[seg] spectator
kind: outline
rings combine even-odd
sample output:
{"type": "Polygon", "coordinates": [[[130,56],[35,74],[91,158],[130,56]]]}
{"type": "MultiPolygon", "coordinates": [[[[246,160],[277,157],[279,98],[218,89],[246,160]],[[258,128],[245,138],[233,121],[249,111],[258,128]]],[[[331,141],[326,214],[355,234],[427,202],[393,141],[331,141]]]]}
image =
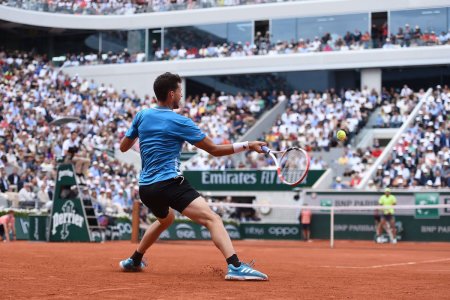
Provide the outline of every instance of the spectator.
{"type": "Polygon", "coordinates": [[[7,193],[5,192],[9,191],[9,184],[5,171],[3,167],[0,167],[0,192],[3,193],[7,193]]]}
{"type": "Polygon", "coordinates": [[[31,184],[29,183],[25,183],[23,187],[19,192],[19,203],[21,208],[35,208],[37,205],[36,196],[31,190],[31,184]]]}
{"type": "Polygon", "coordinates": [[[332,188],[336,190],[348,189],[347,188],[349,187],[346,184],[342,183],[342,178],[338,176],[337,178],[336,176],[335,183],[333,183],[332,188]]]}
{"type": "Polygon", "coordinates": [[[23,183],[19,175],[18,174],[18,169],[19,168],[15,167],[13,173],[12,173],[8,176],[8,180],[10,184],[16,187],[16,191],[18,191],[22,189],[23,185],[23,183]]]}

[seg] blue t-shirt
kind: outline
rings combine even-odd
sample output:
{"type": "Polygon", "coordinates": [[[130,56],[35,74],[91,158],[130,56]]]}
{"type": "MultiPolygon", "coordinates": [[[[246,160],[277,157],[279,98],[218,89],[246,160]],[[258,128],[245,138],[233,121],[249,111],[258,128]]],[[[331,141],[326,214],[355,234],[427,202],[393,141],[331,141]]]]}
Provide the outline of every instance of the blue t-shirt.
{"type": "Polygon", "coordinates": [[[178,114],[167,108],[158,107],[143,110],[137,113],[130,127],[125,136],[131,139],[139,138],[139,142],[142,165],[142,170],[140,176],[139,185],[147,185],[173,178],[181,174],[179,170],[181,149],[185,141],[194,144],[204,139],[205,135],[191,119],[178,114]]]}

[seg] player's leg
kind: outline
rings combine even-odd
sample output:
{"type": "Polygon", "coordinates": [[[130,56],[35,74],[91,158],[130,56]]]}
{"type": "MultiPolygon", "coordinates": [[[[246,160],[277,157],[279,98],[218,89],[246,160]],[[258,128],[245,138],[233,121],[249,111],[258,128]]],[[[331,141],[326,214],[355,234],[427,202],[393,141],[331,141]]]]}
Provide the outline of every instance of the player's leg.
{"type": "Polygon", "coordinates": [[[145,253],[158,238],[164,230],[166,230],[173,222],[175,218],[173,210],[170,207],[166,216],[164,217],[157,217],[156,221],[152,223],[146,231],[135,252],[131,256],[130,258],[121,261],[119,265],[123,271],[134,272],[140,271],[145,265],[142,261],[143,256],[145,253]]]}
{"type": "Polygon", "coordinates": [[[396,243],[397,242],[396,238],[397,236],[397,232],[395,224],[395,219],[393,215],[391,215],[390,224],[391,229],[392,233],[392,240],[390,240],[394,243],[396,243]]]}
{"type": "Polygon", "coordinates": [[[241,263],[238,258],[233,247],[230,237],[224,226],[221,218],[210,209],[204,198],[198,197],[189,204],[182,212],[182,214],[199,224],[205,226],[210,231],[212,240],[216,246],[222,253],[228,265],[228,272],[224,279],[231,280],[268,280],[268,276],[252,268],[252,265],[241,263]]]}
{"type": "Polygon", "coordinates": [[[163,181],[163,182],[145,186],[140,186],[139,189],[140,198],[144,205],[148,207],[157,218],[157,221],[153,222],[146,231],[143,238],[135,252],[134,252],[130,258],[123,260],[119,264],[123,271],[129,271],[133,272],[140,271],[145,265],[142,261],[143,256],[148,248],[157,240],[161,233],[173,223],[174,219],[174,214],[172,209],[168,205],[167,197],[170,196],[165,192],[171,189],[165,187],[173,181],[163,181]]]}
{"type": "Polygon", "coordinates": [[[307,224],[307,225],[306,233],[307,241],[311,241],[310,236],[311,232],[310,228],[310,224],[307,224]]]}
{"type": "Polygon", "coordinates": [[[173,211],[170,207],[168,216],[164,218],[159,218],[149,226],[144,235],[137,249],[138,253],[144,254],[149,247],[158,239],[162,232],[168,228],[174,222],[175,216],[173,211]]]}
{"type": "Polygon", "coordinates": [[[391,216],[390,214],[386,214],[384,219],[385,219],[384,225],[385,223],[385,229],[388,235],[389,235],[390,241],[393,241],[394,237],[393,232],[391,225],[391,216]]]}
{"type": "Polygon", "coordinates": [[[307,230],[305,226],[304,225],[302,232],[303,230],[303,240],[306,241],[308,240],[307,235],[307,230]]]}
{"type": "Polygon", "coordinates": [[[182,214],[199,224],[204,226],[210,231],[212,240],[216,246],[222,253],[226,259],[230,257],[235,254],[235,251],[228,233],[224,227],[222,219],[216,214],[212,211],[206,202],[203,197],[198,197],[187,206],[182,212],[182,214]]]}
{"type": "Polygon", "coordinates": [[[3,237],[5,233],[4,226],[3,224],[0,224],[0,241],[3,241],[3,237]]]}

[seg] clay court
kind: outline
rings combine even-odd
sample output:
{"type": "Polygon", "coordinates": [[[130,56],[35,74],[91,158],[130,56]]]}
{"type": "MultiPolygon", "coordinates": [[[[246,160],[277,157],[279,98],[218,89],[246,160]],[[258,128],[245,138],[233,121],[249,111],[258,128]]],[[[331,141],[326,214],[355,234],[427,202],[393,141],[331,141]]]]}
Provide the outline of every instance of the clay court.
{"type": "Polygon", "coordinates": [[[280,241],[239,241],[234,243],[242,260],[256,259],[258,268],[270,276],[270,282],[234,282],[224,281],[225,266],[222,257],[211,242],[184,242],[158,242],[147,254],[149,266],[143,273],[121,273],[117,262],[131,253],[135,246],[128,242],[110,242],[98,244],[76,243],[58,243],[18,242],[0,244],[1,261],[0,266],[2,299],[93,298],[108,299],[112,298],[129,299],[241,299],[249,297],[253,299],[319,299],[330,298],[339,299],[358,298],[375,299],[377,294],[386,299],[450,299],[450,243],[402,243],[395,245],[377,245],[370,242],[337,241],[335,249],[330,249],[327,241],[315,241],[311,243],[280,241]]]}

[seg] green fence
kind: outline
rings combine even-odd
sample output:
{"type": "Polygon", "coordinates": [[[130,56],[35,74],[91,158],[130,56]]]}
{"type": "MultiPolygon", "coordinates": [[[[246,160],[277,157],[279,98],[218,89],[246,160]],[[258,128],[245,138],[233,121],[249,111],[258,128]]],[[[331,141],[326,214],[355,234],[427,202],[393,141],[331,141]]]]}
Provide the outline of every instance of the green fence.
{"type": "MultiPolygon", "coordinates": [[[[450,217],[446,216],[442,216],[438,219],[418,219],[413,216],[396,216],[396,226],[399,230],[399,234],[402,241],[445,241],[450,242],[450,217]]],[[[375,223],[373,215],[337,215],[336,213],[334,223],[334,235],[335,239],[368,240],[374,239],[375,231],[375,223]]],[[[312,216],[311,229],[311,238],[320,239],[330,239],[330,215],[317,215],[312,216]]]]}
{"type": "MultiPolygon", "coordinates": [[[[413,216],[396,216],[396,223],[402,241],[441,241],[450,242],[450,216],[442,216],[438,219],[418,219],[413,216]]],[[[299,224],[278,224],[244,223],[224,222],[226,228],[232,239],[266,239],[299,240],[301,236],[301,229],[299,224]]],[[[335,214],[335,239],[364,240],[373,240],[375,233],[374,215],[341,215],[335,214]]],[[[187,220],[176,220],[170,228],[162,233],[161,240],[205,240],[210,239],[210,232],[204,227],[187,220]]],[[[330,216],[326,214],[316,214],[312,216],[311,229],[311,238],[316,239],[330,239],[330,216]]],[[[30,224],[29,216],[16,216],[15,221],[17,240],[27,240],[36,234],[35,216],[30,218],[34,224],[30,224]]],[[[116,224],[106,229],[116,233],[111,236],[113,240],[131,240],[131,221],[123,218],[116,220],[116,224]]],[[[47,218],[39,216],[38,237],[32,237],[31,240],[42,240],[42,228],[41,220],[47,218]]]]}
{"type": "MultiPolygon", "coordinates": [[[[206,227],[197,224],[191,221],[187,220],[176,220],[172,226],[171,226],[161,234],[160,239],[165,240],[207,240],[211,239],[210,233],[206,227]]],[[[224,222],[225,228],[229,234],[232,239],[241,239],[241,235],[238,224],[231,222],[224,222]]]]}

